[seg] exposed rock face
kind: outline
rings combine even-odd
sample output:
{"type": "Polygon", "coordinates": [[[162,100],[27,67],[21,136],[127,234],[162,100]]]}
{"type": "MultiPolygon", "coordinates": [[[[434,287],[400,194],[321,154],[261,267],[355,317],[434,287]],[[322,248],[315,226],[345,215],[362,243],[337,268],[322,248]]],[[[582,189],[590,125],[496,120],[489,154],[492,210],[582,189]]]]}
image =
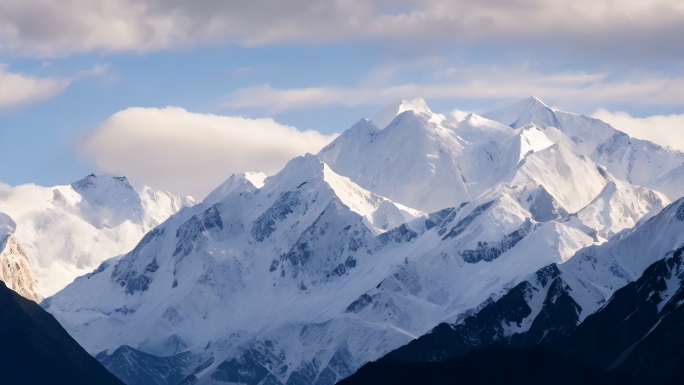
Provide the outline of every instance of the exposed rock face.
{"type": "Polygon", "coordinates": [[[21,246],[14,235],[16,228],[15,222],[6,214],[0,212],[0,281],[4,281],[8,287],[28,299],[38,302],[43,298],[37,293],[35,280],[26,253],[21,246]]]}
{"type": "Polygon", "coordinates": [[[12,235],[8,234],[4,242],[4,249],[0,255],[0,280],[4,281],[8,287],[24,297],[31,300],[38,302],[42,299],[40,295],[36,293],[35,280],[32,274],[28,259],[25,252],[19,244],[16,238],[12,235]]]}

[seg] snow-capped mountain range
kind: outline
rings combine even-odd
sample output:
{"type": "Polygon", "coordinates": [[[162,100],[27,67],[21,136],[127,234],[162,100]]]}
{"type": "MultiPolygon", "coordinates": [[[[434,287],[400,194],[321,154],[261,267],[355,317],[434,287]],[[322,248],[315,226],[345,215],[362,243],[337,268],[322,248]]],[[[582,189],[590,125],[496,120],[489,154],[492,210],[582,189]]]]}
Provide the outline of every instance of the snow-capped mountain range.
{"type": "MultiPolygon", "coordinates": [[[[352,374],[357,368],[423,335],[441,323],[459,325],[519,290],[531,312],[499,330],[505,338],[532,332],[545,337],[553,327],[535,321],[563,292],[573,300],[572,328],[605,303],[616,290],[637,279],[653,259],[679,246],[681,229],[670,224],[678,212],[676,177],[670,177],[684,162],[684,154],[629,137],[601,121],[552,109],[533,98],[481,116],[473,114],[444,116],[432,113],[422,100],[396,103],[369,120],[363,119],[316,154],[292,159],[279,174],[266,178],[252,174],[234,175],[199,204],[179,211],[160,224],[148,232],[131,252],[109,259],[42,303],[76,340],[128,384],[229,383],[258,384],[332,384],[352,374]],[[636,248],[650,260],[634,259],[636,248]]],[[[120,206],[108,217],[88,213],[90,223],[120,223],[120,206]]]]}
{"type": "Polygon", "coordinates": [[[0,211],[7,222],[17,223],[6,233],[11,233],[3,259],[12,258],[26,265],[12,275],[16,277],[13,282],[22,282],[23,289],[8,283],[9,287],[21,293],[32,292],[27,297],[32,299],[47,297],[62,289],[76,278],[93,270],[104,260],[131,250],[146,233],[183,208],[195,204],[191,197],[180,197],[145,186],[134,188],[126,178],[107,175],[90,175],[83,179],[66,186],[44,187],[31,184],[14,187],[0,187],[0,211]]]}

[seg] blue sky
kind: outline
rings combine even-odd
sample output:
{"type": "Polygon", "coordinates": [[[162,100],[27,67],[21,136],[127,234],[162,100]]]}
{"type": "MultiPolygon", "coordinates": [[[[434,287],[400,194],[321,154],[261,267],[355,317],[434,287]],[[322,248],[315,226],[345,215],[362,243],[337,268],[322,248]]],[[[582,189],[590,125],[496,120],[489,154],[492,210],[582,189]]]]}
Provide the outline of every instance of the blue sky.
{"type": "MultiPolygon", "coordinates": [[[[657,139],[675,147],[684,142],[684,77],[684,47],[677,40],[684,32],[684,9],[680,1],[579,1],[561,5],[548,0],[467,2],[411,1],[256,1],[249,5],[226,2],[203,2],[146,0],[127,7],[126,2],[71,0],[58,5],[45,0],[6,1],[0,7],[0,141],[7,166],[0,169],[0,182],[12,185],[27,183],[50,185],[70,183],[91,172],[131,173],[136,182],[183,190],[183,184],[168,180],[190,178],[178,165],[170,170],[168,157],[187,159],[195,167],[206,169],[207,187],[237,171],[274,171],[298,151],[311,151],[360,119],[401,98],[424,97],[433,111],[443,113],[456,109],[479,112],[505,105],[533,94],[555,107],[614,120],[632,135],[659,131],[657,139]],[[321,132],[321,136],[290,133],[292,151],[275,150],[266,130],[263,134],[264,149],[257,146],[240,158],[225,156],[204,157],[200,137],[208,136],[204,115],[237,116],[245,119],[272,118],[277,125],[321,132]],[[136,162],[160,162],[154,174],[164,170],[164,179],[136,173],[135,164],[124,164],[133,151],[147,153],[145,146],[127,147],[126,143],[152,132],[161,137],[173,131],[182,143],[167,145],[176,152],[158,153],[154,139],[145,139],[155,157],[136,154],[136,162]],[[181,107],[188,115],[169,125],[163,117],[166,106],[181,107]],[[99,135],[106,129],[108,135],[120,135],[120,144],[109,147],[99,135]],[[112,116],[131,107],[144,107],[139,110],[112,116]],[[191,137],[196,147],[182,147],[191,137]],[[267,155],[279,151],[281,157],[267,155]]],[[[241,139],[221,132],[227,147],[216,152],[234,153],[241,139]]],[[[215,124],[235,125],[230,132],[241,131],[240,119],[215,124]]],[[[210,187],[179,192],[202,194],[210,187]]]]}

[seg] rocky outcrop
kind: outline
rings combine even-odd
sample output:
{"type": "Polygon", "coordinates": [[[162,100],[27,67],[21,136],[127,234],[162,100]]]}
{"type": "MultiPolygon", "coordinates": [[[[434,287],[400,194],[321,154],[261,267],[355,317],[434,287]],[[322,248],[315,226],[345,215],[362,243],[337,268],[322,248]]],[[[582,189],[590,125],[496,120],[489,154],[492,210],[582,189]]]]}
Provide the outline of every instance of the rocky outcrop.
{"type": "Polygon", "coordinates": [[[9,288],[26,298],[38,302],[42,299],[36,292],[35,281],[25,252],[13,235],[8,234],[3,242],[4,246],[4,250],[0,254],[0,280],[4,281],[9,288]]]}

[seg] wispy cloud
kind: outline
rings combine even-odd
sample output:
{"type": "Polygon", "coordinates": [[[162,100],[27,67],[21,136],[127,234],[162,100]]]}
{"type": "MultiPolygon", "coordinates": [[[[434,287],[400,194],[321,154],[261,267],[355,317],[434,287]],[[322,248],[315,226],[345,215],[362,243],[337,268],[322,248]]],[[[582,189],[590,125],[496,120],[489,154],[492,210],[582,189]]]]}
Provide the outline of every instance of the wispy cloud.
{"type": "Polygon", "coordinates": [[[300,131],[293,127],[279,124],[271,119],[254,119],[194,113],[175,107],[160,108],[131,108],[118,112],[105,121],[83,142],[82,153],[104,171],[128,176],[138,182],[177,193],[192,195],[200,199],[235,172],[258,171],[274,174],[293,157],[309,152],[316,153],[325,145],[334,139],[336,135],[324,135],[314,131],[300,131]]]}
{"type": "Polygon", "coordinates": [[[673,78],[655,75],[642,76],[621,80],[608,80],[607,74],[569,73],[541,74],[527,71],[492,69],[451,69],[444,71],[448,80],[437,83],[425,84],[374,85],[360,84],[355,87],[338,87],[330,86],[303,88],[275,89],[268,84],[240,89],[225,97],[223,101],[226,106],[234,108],[259,107],[274,112],[290,109],[314,107],[332,104],[351,106],[366,104],[384,104],[395,100],[419,97],[430,99],[461,98],[474,99],[500,99],[523,98],[532,95],[553,101],[560,100],[567,102],[598,103],[611,103],[624,102],[642,104],[684,105],[684,78],[673,78]]]}
{"type": "Polygon", "coordinates": [[[33,104],[49,99],[61,94],[72,81],[70,78],[42,78],[14,73],[6,71],[7,66],[0,64],[0,108],[10,108],[33,104]]]}

